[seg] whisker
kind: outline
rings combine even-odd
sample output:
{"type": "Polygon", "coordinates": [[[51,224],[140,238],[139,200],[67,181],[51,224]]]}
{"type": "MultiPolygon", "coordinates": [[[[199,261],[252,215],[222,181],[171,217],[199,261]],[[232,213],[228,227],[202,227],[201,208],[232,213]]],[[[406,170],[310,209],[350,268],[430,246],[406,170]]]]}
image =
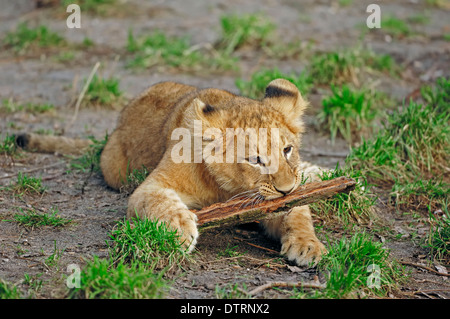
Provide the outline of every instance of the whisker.
{"type": "Polygon", "coordinates": [[[265,200],[264,196],[260,195],[258,199],[257,204],[258,205],[264,201],[265,200]]]}
{"type": "Polygon", "coordinates": [[[242,202],[239,208],[240,210],[242,207],[246,207],[247,202],[251,200],[251,198],[252,197],[248,196],[245,201],[242,202]]]}
{"type": "Polygon", "coordinates": [[[243,207],[252,206],[254,201],[260,196],[260,195],[258,191],[253,194],[249,195],[248,195],[246,200],[242,203],[240,208],[243,207]]]}
{"type": "Polygon", "coordinates": [[[258,198],[259,197],[259,193],[256,193],[252,195],[250,199],[251,199],[250,203],[247,206],[253,207],[255,202],[258,198]]]}
{"type": "Polygon", "coordinates": [[[257,191],[256,189],[252,189],[252,190],[245,191],[237,194],[233,196],[225,202],[228,202],[234,199],[242,197],[245,197],[246,194],[251,195],[251,193],[257,191]]]}
{"type": "Polygon", "coordinates": [[[240,208],[239,206],[239,210],[245,202],[249,200],[250,195],[245,195],[241,198],[242,197],[237,198],[240,200],[237,202],[232,206],[233,208],[240,203],[241,203],[240,208]]]}
{"type": "Polygon", "coordinates": [[[256,204],[260,196],[259,194],[256,194],[256,196],[254,196],[254,198],[251,203],[251,207],[254,207],[256,204]]]}

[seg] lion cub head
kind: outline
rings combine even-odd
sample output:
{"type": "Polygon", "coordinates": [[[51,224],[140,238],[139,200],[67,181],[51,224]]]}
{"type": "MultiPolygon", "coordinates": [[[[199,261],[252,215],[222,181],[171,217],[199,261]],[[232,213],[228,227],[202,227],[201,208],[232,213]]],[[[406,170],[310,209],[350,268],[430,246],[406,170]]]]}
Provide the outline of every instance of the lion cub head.
{"type": "Polygon", "coordinates": [[[252,194],[254,199],[272,199],[283,196],[293,191],[300,184],[301,173],[299,169],[300,159],[299,151],[301,134],[303,130],[303,123],[301,119],[307,104],[294,84],[284,79],[278,79],[269,83],[265,91],[265,97],[260,101],[242,97],[234,97],[218,105],[205,104],[200,98],[194,99],[192,103],[195,111],[194,136],[201,134],[200,148],[193,151],[201,151],[203,161],[211,174],[224,190],[233,194],[252,194]],[[201,125],[201,128],[195,128],[195,125],[201,125]]]}

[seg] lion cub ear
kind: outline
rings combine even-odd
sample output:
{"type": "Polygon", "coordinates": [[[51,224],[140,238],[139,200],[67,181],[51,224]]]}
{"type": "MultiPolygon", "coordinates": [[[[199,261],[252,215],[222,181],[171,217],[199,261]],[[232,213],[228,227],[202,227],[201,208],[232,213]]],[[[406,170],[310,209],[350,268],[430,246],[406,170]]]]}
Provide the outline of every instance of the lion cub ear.
{"type": "Polygon", "coordinates": [[[211,120],[210,116],[211,114],[217,111],[214,107],[210,105],[205,103],[198,98],[195,98],[192,102],[192,104],[194,108],[197,119],[201,120],[204,124],[209,124],[211,120]]]}
{"type": "Polygon", "coordinates": [[[304,100],[299,91],[295,85],[289,81],[284,79],[277,79],[270,82],[266,88],[265,93],[264,99],[263,101],[267,103],[272,107],[277,110],[285,116],[287,120],[292,120],[296,122],[295,124],[301,125],[301,117],[305,110],[308,105],[308,102],[304,100]]]}

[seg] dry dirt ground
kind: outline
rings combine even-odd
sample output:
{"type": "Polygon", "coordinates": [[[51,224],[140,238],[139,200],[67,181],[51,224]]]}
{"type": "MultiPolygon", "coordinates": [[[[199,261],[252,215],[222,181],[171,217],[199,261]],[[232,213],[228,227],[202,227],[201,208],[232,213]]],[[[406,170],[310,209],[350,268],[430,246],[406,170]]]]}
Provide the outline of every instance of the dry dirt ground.
{"type": "MultiPolygon", "coordinates": [[[[0,114],[0,135],[42,129],[63,130],[66,136],[86,137],[91,135],[100,138],[113,129],[119,111],[95,108],[83,108],[72,126],[68,125],[74,113],[73,100],[78,94],[83,81],[97,61],[101,62],[101,75],[119,77],[122,90],[129,99],[157,81],[173,80],[203,87],[217,87],[236,92],[235,79],[241,77],[248,79],[251,73],[262,66],[276,66],[285,71],[299,71],[305,63],[294,59],[279,61],[261,59],[252,51],[242,53],[239,73],[192,74],[155,68],[137,71],[125,67],[124,57],[128,30],[139,32],[161,29],[170,34],[182,35],[189,34],[193,43],[214,43],[220,35],[219,18],[226,13],[244,13],[263,12],[275,22],[283,41],[300,40],[313,42],[315,50],[327,51],[357,45],[367,15],[366,8],[370,1],[355,1],[347,6],[340,6],[338,1],[244,1],[240,0],[186,1],[126,1],[126,9],[106,16],[82,14],[82,29],[67,29],[65,9],[35,8],[35,1],[14,1],[0,0],[0,38],[22,21],[45,25],[61,34],[70,42],[79,43],[87,36],[95,43],[93,48],[77,51],[74,59],[64,63],[53,59],[54,53],[18,56],[8,51],[0,51],[0,98],[22,102],[51,103],[56,106],[55,112],[35,115],[22,112],[0,114]]],[[[70,159],[51,154],[24,153],[13,161],[6,157],[0,158],[0,186],[10,185],[19,171],[31,171],[30,175],[41,176],[47,191],[42,195],[13,196],[10,191],[0,191],[0,277],[20,286],[25,274],[38,275],[44,283],[35,298],[62,298],[66,291],[64,277],[68,263],[83,266],[92,255],[106,256],[108,234],[116,222],[124,218],[127,202],[127,197],[107,188],[99,174],[82,173],[69,167],[70,159]],[[8,221],[19,209],[31,207],[45,213],[57,206],[60,215],[74,221],[64,228],[47,227],[28,229],[8,221]],[[43,261],[56,252],[61,252],[56,266],[48,267],[43,261]]],[[[297,281],[314,279],[317,271],[292,267],[274,253],[249,244],[279,251],[280,245],[267,239],[252,224],[237,228],[216,230],[202,233],[191,264],[173,283],[167,298],[216,298],[216,288],[234,284],[251,289],[270,281],[297,281]],[[242,257],[221,254],[230,247],[242,257]]],[[[368,34],[361,40],[378,53],[389,53],[405,68],[400,78],[386,78],[379,82],[377,88],[401,99],[450,69],[449,41],[443,41],[441,35],[449,32],[449,11],[427,6],[428,24],[415,26],[423,36],[394,40],[368,34]]],[[[425,264],[428,252],[419,242],[427,227],[425,219],[412,225],[410,217],[391,210],[380,204],[379,215],[385,218],[394,235],[382,237],[395,259],[425,264]]],[[[412,267],[406,267],[411,273],[409,280],[390,298],[449,298],[450,283],[444,277],[412,267]]],[[[302,158],[332,169],[338,161],[342,162],[349,147],[343,140],[331,145],[327,135],[311,128],[305,133],[302,158]]],[[[405,1],[379,1],[383,11],[406,17],[425,12],[424,1],[405,1]]],[[[286,298],[289,294],[267,289],[258,298],[286,298]]],[[[312,92],[313,109],[306,120],[310,125],[321,94],[312,92]]],[[[346,231],[336,227],[336,235],[346,231]]]]}

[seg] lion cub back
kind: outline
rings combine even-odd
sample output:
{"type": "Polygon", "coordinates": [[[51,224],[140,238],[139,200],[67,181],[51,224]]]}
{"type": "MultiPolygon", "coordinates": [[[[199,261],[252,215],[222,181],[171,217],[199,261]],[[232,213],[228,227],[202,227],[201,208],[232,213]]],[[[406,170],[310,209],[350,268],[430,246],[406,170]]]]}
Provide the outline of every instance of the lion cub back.
{"type": "Polygon", "coordinates": [[[126,180],[126,175],[136,169],[140,169],[144,166],[149,169],[156,167],[165,152],[168,129],[168,119],[174,112],[176,106],[181,99],[197,91],[196,87],[170,82],[163,82],[152,86],[139,96],[129,103],[121,112],[116,129],[110,136],[101,157],[101,168],[106,182],[112,187],[118,189],[126,180]]]}

